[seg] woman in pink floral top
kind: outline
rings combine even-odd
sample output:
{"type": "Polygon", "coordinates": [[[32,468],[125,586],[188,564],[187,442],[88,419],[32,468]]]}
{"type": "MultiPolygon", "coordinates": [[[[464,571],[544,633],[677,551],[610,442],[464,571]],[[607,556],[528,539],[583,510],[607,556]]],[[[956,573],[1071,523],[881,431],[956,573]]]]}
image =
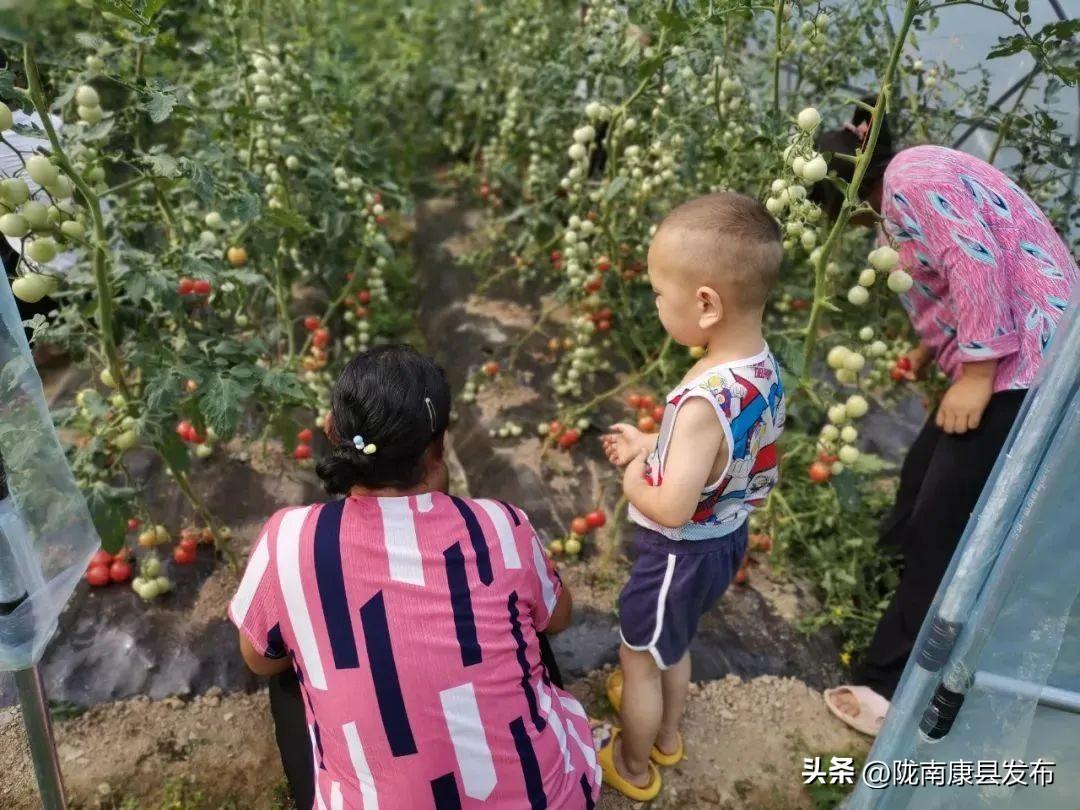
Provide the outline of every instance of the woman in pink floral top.
{"type": "MultiPolygon", "coordinates": [[[[855,685],[825,692],[833,713],[860,729],[873,731],[884,715],[933,598],[1028,390],[1036,380],[1043,355],[1069,302],[1078,278],[1078,265],[1048,219],[1027,194],[998,169],[971,155],[939,146],[917,146],[893,154],[885,126],[862,189],[865,200],[881,215],[885,237],[898,249],[901,266],[915,281],[901,299],[921,343],[908,356],[912,381],[934,360],[952,382],[904,460],[896,505],[882,527],[881,544],[901,550],[905,563],[900,583],[854,676],[855,685]]],[[[825,152],[855,153],[868,130],[867,114],[860,109],[851,125],[822,135],[818,146],[825,152]]],[[[833,160],[835,173],[850,181],[851,164],[833,160]]]]}

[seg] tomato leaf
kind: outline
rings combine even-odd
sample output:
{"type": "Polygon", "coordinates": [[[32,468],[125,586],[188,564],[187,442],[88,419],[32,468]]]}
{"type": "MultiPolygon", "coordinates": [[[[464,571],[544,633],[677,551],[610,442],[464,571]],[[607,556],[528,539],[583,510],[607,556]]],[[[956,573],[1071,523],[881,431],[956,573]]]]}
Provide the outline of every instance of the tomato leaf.
{"type": "Polygon", "coordinates": [[[803,345],[786,336],[779,336],[771,341],[776,349],[776,355],[781,364],[796,378],[801,378],[804,368],[804,359],[803,345]]]}
{"type": "Polygon", "coordinates": [[[155,125],[161,123],[169,118],[178,102],[175,96],[169,93],[156,90],[148,93],[139,108],[146,112],[155,125]]]}
{"type": "Polygon", "coordinates": [[[167,461],[173,469],[182,472],[187,470],[190,465],[190,459],[186,445],[181,440],[173,431],[168,430],[157,444],[156,448],[167,461]]]}
{"type": "Polygon", "coordinates": [[[136,493],[129,489],[119,489],[100,485],[89,488],[86,495],[86,501],[96,529],[102,542],[102,547],[111,554],[118,552],[124,544],[128,514],[130,510],[130,498],[136,493]]]}
{"type": "Polygon", "coordinates": [[[628,182],[626,177],[622,176],[618,176],[609,184],[604,193],[604,201],[610,201],[621,192],[628,182]]]}
{"type": "Polygon", "coordinates": [[[100,11],[110,13],[114,15],[143,26],[149,26],[150,21],[142,14],[130,3],[123,0],[94,0],[94,4],[100,11]]]}
{"type": "Polygon", "coordinates": [[[836,475],[832,476],[831,483],[836,493],[839,504],[844,511],[853,512],[858,511],[862,506],[862,501],[855,477],[850,470],[846,469],[836,475]]]}
{"type": "Polygon", "coordinates": [[[204,414],[209,425],[224,439],[230,437],[238,425],[244,409],[243,401],[252,391],[252,387],[241,383],[232,376],[221,374],[212,378],[206,388],[205,394],[202,400],[204,414]]]}

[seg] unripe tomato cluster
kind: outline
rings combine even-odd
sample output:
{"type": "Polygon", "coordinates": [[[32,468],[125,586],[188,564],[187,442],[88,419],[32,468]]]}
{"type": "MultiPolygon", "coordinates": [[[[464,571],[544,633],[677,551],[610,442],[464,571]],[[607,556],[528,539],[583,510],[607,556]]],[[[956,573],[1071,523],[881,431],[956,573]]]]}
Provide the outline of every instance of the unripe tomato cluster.
{"type": "MultiPolygon", "coordinates": [[[[29,303],[35,303],[52,294],[59,287],[57,278],[42,271],[42,266],[51,263],[63,248],[85,244],[86,230],[86,214],[74,200],[74,182],[47,155],[34,154],[21,157],[24,165],[16,175],[0,180],[0,235],[21,241],[21,258],[27,269],[12,282],[12,291],[16,297],[29,303]]],[[[13,117],[10,108],[0,101],[0,132],[11,128],[13,117]]]]}
{"type": "Polygon", "coordinates": [[[584,431],[591,425],[587,418],[581,418],[572,426],[568,427],[558,420],[539,424],[537,430],[538,434],[554,442],[561,450],[568,451],[578,444],[584,431]]]}
{"type": "Polygon", "coordinates": [[[548,551],[553,556],[565,555],[573,558],[580,554],[582,550],[584,539],[595,530],[604,526],[607,520],[606,513],[600,508],[586,514],[574,517],[570,525],[570,534],[567,538],[553,540],[548,545],[548,551]]]}

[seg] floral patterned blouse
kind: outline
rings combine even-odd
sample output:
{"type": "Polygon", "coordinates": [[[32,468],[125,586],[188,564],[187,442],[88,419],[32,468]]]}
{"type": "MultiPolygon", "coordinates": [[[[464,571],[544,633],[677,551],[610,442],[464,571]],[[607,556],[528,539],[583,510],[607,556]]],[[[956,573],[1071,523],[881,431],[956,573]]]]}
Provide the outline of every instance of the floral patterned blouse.
{"type": "Polygon", "coordinates": [[[900,152],[890,163],[883,179],[882,210],[886,232],[897,245],[901,264],[915,282],[901,300],[923,343],[932,349],[938,366],[954,381],[961,375],[962,363],[998,359],[994,391],[1029,388],[1035,378],[1045,350],[1068,303],[1078,275],[1077,262],[1040,208],[1011,180],[994,167],[970,155],[940,146],[918,146],[900,152]]]}

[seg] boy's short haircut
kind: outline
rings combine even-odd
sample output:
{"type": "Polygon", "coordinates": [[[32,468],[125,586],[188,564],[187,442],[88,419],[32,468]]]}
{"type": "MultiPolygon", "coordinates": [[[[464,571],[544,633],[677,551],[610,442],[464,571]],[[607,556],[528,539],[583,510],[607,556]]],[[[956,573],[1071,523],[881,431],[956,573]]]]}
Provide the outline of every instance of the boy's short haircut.
{"type": "Polygon", "coordinates": [[[784,253],[779,223],[757,199],[736,192],[720,191],[693,199],[677,207],[661,223],[660,229],[677,228],[701,238],[689,240],[704,255],[691,257],[713,283],[727,282],[732,284],[738,305],[748,307],[763,307],[778,277],[784,253]]]}

